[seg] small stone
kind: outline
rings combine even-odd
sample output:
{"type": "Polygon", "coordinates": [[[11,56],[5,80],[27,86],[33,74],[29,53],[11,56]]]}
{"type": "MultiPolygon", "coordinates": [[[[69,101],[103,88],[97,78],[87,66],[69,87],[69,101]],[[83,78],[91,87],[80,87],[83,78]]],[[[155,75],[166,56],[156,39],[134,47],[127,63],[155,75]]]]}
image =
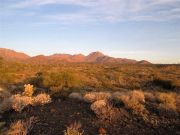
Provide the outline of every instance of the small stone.
{"type": "Polygon", "coordinates": [[[56,109],[53,108],[49,111],[52,113],[56,112],[56,109]]]}

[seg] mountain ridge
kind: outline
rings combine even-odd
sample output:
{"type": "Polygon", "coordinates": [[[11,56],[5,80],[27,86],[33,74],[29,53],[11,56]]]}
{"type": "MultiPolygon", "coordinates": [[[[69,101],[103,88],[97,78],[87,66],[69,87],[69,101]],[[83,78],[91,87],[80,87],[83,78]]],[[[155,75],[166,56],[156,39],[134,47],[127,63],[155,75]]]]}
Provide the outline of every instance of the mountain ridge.
{"type": "Polygon", "coordinates": [[[138,61],[133,59],[121,58],[116,58],[106,55],[101,52],[97,51],[95,52],[91,52],[91,53],[87,55],[79,54],[70,54],[56,53],[51,55],[45,56],[47,55],[40,55],[32,56],[32,57],[22,52],[18,52],[13,50],[4,48],[0,48],[0,58],[1,56],[4,60],[9,61],[27,62],[40,63],[48,63],[61,62],[78,63],[84,62],[85,63],[114,63],[131,64],[151,64],[151,63],[145,60],[138,61]]]}

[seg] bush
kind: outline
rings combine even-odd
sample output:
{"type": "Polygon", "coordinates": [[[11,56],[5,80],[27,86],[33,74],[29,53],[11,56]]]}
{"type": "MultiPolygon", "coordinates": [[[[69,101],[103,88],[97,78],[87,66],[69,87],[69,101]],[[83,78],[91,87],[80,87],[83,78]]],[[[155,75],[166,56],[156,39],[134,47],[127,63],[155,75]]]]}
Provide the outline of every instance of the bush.
{"type": "Polygon", "coordinates": [[[21,94],[16,94],[4,99],[3,100],[1,104],[0,105],[0,112],[3,113],[5,111],[7,111],[11,109],[11,108],[15,110],[16,111],[21,112],[26,106],[31,105],[43,105],[48,103],[52,101],[51,100],[50,96],[44,93],[45,94],[40,94],[36,96],[32,96],[33,92],[33,86],[31,85],[25,85],[25,89],[23,93],[21,94]]]}
{"type": "Polygon", "coordinates": [[[120,115],[119,115],[120,113],[118,109],[113,107],[113,105],[109,103],[105,100],[97,100],[99,101],[95,101],[92,105],[91,103],[91,110],[94,111],[94,112],[99,119],[104,120],[108,120],[106,121],[111,122],[117,120],[118,120],[120,115]]]}
{"type": "Polygon", "coordinates": [[[70,123],[70,127],[69,125],[65,131],[64,130],[64,135],[83,135],[83,131],[81,129],[81,123],[79,122],[75,122],[71,124],[70,123]]]}
{"type": "Polygon", "coordinates": [[[159,93],[158,97],[159,103],[160,101],[159,107],[164,109],[167,110],[174,110],[175,112],[176,108],[176,101],[174,96],[172,95],[174,94],[168,93],[159,93]]]}
{"type": "Polygon", "coordinates": [[[34,123],[36,123],[37,119],[35,117],[31,117],[29,120],[25,121],[20,120],[15,122],[11,124],[9,129],[10,130],[6,131],[6,135],[27,135],[30,131],[32,128],[34,123]]]}
{"type": "Polygon", "coordinates": [[[18,94],[11,96],[10,100],[12,105],[12,109],[14,109],[16,111],[21,112],[24,108],[25,107],[28,105],[32,104],[32,97],[25,96],[19,95],[21,94],[18,94]]]}
{"type": "Polygon", "coordinates": [[[24,92],[22,94],[25,96],[31,97],[32,96],[34,92],[33,87],[33,85],[27,84],[25,84],[24,87],[24,92]]]}
{"type": "Polygon", "coordinates": [[[44,93],[40,94],[36,95],[38,96],[33,97],[32,101],[32,105],[43,105],[51,102],[51,100],[50,96],[44,93]]]}
{"type": "Polygon", "coordinates": [[[140,91],[131,91],[133,92],[129,92],[123,95],[119,96],[119,100],[124,103],[125,108],[126,108],[132,111],[132,113],[140,116],[143,117],[144,120],[148,119],[147,118],[148,111],[146,109],[143,104],[145,101],[144,93],[140,91]]]}
{"type": "Polygon", "coordinates": [[[75,73],[74,75],[73,73],[69,71],[69,72],[64,71],[62,72],[53,72],[47,73],[45,76],[44,74],[43,83],[45,87],[59,87],[61,88],[66,87],[71,88],[69,87],[74,87],[78,85],[78,78],[75,77],[75,73]]]}

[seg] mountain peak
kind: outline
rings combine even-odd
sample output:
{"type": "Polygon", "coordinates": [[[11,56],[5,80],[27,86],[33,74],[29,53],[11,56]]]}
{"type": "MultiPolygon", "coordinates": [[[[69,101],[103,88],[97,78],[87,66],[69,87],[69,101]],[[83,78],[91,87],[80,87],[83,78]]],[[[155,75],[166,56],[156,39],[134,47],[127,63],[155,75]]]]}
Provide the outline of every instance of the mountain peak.
{"type": "Polygon", "coordinates": [[[96,57],[104,56],[104,54],[103,53],[99,51],[94,51],[96,52],[92,52],[87,56],[98,56],[96,57]]]}
{"type": "Polygon", "coordinates": [[[17,60],[18,61],[25,60],[31,57],[26,54],[21,52],[17,52],[13,50],[4,48],[0,48],[0,57],[1,57],[6,60],[11,61],[16,61],[17,60]]]}

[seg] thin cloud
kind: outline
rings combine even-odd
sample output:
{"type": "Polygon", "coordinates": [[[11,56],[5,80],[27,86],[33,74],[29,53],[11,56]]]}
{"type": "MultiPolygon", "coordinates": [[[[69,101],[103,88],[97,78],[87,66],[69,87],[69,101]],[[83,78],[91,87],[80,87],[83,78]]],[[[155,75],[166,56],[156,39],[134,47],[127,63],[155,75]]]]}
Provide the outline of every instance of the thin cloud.
{"type": "Polygon", "coordinates": [[[70,5],[76,7],[76,6],[80,6],[84,7],[84,8],[77,12],[73,12],[69,11],[68,13],[61,13],[60,9],[58,10],[57,8],[57,13],[53,14],[53,13],[49,14],[45,13],[37,14],[32,14],[35,16],[41,16],[39,17],[43,19],[44,22],[44,17],[48,21],[56,21],[60,22],[67,23],[69,24],[70,22],[75,23],[81,22],[85,23],[90,22],[107,22],[112,23],[110,22],[117,23],[123,21],[160,21],[179,20],[180,18],[180,0],[147,0],[149,1],[141,0],[105,0],[51,0],[29,0],[21,1],[19,2],[15,0],[16,1],[12,3],[8,2],[8,6],[9,10],[23,10],[27,8],[42,7],[46,5],[70,5]]]}

